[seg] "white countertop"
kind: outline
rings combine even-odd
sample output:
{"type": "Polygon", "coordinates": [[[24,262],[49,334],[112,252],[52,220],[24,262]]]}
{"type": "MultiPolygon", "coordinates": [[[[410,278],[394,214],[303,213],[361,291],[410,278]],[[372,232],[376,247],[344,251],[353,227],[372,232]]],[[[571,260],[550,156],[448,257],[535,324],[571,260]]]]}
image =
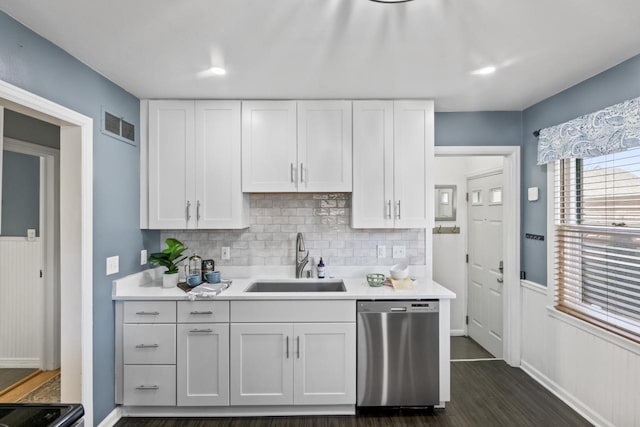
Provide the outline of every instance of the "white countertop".
{"type": "MultiPolygon", "coordinates": [[[[416,289],[398,291],[388,286],[374,287],[369,286],[365,276],[357,277],[336,277],[327,280],[342,279],[346,288],[346,292],[245,292],[246,288],[256,280],[292,279],[286,276],[278,277],[271,276],[263,277],[257,276],[248,278],[232,278],[232,285],[214,298],[221,300],[300,300],[311,299],[316,300],[399,299],[452,299],[456,297],[454,293],[435,282],[431,280],[418,277],[414,283],[416,289]]],[[[151,269],[113,281],[113,300],[182,300],[189,299],[188,294],[179,288],[163,288],[160,269],[151,269]]],[[[302,281],[310,279],[295,279],[302,281]]]]}

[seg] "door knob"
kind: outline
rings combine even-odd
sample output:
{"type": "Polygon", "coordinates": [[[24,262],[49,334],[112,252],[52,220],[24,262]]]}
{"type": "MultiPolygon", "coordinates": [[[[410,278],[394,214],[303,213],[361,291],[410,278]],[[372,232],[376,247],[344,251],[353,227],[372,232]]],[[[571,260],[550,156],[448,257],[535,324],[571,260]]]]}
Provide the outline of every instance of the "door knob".
{"type": "Polygon", "coordinates": [[[503,278],[497,278],[497,282],[499,283],[503,283],[503,278]]]}

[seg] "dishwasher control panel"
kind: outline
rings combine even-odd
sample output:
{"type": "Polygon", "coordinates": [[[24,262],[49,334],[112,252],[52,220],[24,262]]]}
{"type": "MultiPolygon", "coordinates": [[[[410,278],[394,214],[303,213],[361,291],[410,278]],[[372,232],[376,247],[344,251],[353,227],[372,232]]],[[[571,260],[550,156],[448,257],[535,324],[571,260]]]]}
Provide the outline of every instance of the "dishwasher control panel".
{"type": "Polygon", "coordinates": [[[432,300],[406,300],[388,301],[358,301],[357,310],[360,313],[439,313],[439,302],[432,300]]]}

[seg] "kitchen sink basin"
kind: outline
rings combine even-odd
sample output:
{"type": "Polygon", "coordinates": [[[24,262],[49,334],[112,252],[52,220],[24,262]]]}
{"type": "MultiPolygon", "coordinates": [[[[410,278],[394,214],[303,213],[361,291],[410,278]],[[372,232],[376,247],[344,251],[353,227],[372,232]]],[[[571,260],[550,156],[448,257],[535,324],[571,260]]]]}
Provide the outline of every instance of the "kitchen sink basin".
{"type": "Polygon", "coordinates": [[[244,292],[345,292],[346,290],[343,280],[304,280],[289,280],[257,281],[252,283],[244,292]]]}

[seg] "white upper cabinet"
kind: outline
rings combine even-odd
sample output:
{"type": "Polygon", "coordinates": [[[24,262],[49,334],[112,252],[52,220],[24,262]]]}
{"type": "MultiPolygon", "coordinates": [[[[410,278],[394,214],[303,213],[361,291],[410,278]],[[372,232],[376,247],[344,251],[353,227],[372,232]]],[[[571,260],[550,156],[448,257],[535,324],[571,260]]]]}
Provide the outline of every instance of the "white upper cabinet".
{"type": "Polygon", "coordinates": [[[352,214],[352,228],[427,228],[433,221],[433,187],[432,170],[434,151],[434,114],[433,101],[353,101],[353,133],[354,143],[352,214]]]}
{"type": "Polygon", "coordinates": [[[299,174],[298,185],[298,192],[352,192],[352,144],[351,101],[297,101],[298,137],[297,141],[299,174]]]}
{"type": "Polygon", "coordinates": [[[201,229],[231,229],[248,227],[249,196],[242,193],[241,184],[241,105],[239,101],[196,101],[195,106],[196,120],[195,179],[195,190],[197,227],[201,229]]]}
{"type": "MultiPolygon", "coordinates": [[[[141,216],[148,215],[147,226],[151,229],[190,229],[243,228],[248,226],[249,198],[241,192],[240,158],[241,152],[241,101],[172,101],[148,101],[148,181],[146,177],[145,162],[141,161],[141,182],[148,182],[148,212],[141,208],[141,216]]],[[[145,155],[145,147],[143,143],[141,156],[145,155]]],[[[144,228],[146,218],[142,218],[141,223],[144,228]]]]}
{"type": "Polygon", "coordinates": [[[243,101],[242,106],[242,191],[247,192],[291,192],[297,189],[296,101],[243,101]]]}
{"type": "Polygon", "coordinates": [[[244,101],[242,107],[242,191],[247,192],[326,192],[340,191],[347,192],[352,190],[351,170],[352,166],[351,101],[244,101]]]}
{"type": "Polygon", "coordinates": [[[149,228],[181,229],[194,227],[196,223],[187,221],[188,210],[187,205],[195,199],[193,192],[193,185],[188,187],[187,182],[193,183],[193,170],[191,157],[193,153],[195,140],[194,135],[194,101],[149,101],[148,129],[149,141],[148,145],[149,203],[149,228]]]}

